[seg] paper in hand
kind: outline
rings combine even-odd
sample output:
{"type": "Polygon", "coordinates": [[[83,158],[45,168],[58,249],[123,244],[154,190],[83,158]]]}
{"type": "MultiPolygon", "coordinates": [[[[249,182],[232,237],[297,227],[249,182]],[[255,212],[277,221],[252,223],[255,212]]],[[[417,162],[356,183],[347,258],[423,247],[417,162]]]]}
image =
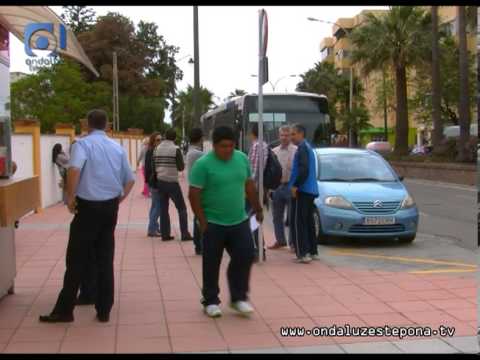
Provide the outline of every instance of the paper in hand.
{"type": "Polygon", "coordinates": [[[250,217],[250,228],[252,232],[256,231],[259,227],[259,224],[256,218],[256,217],[255,213],[254,215],[250,217]]]}

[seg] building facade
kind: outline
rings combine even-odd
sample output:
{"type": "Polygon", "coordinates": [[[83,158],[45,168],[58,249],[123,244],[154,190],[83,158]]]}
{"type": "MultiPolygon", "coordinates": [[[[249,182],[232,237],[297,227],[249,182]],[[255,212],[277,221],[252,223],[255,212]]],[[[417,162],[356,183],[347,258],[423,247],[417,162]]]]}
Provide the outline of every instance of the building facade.
{"type": "MultiPolygon", "coordinates": [[[[320,60],[330,62],[334,64],[339,73],[349,76],[350,68],[352,68],[354,76],[360,79],[363,84],[365,105],[369,112],[372,129],[361,131],[360,136],[360,142],[365,145],[368,141],[382,140],[384,136],[385,113],[383,105],[379,103],[378,94],[383,91],[384,75],[383,71],[375,71],[366,76],[361,73],[361,64],[351,65],[352,43],[348,37],[348,33],[363,23],[367,13],[371,13],[378,17],[386,14],[388,10],[364,10],[354,17],[350,18],[338,18],[332,28],[332,36],[323,38],[320,44],[320,60]]],[[[457,6],[439,6],[439,26],[456,38],[458,34],[457,6]]],[[[422,138],[430,139],[430,130],[422,124],[418,123],[412,113],[409,113],[409,146],[421,142],[422,138]]],[[[388,140],[393,143],[396,117],[393,110],[387,109],[386,121],[388,130],[388,140]]],[[[475,32],[470,32],[467,41],[469,51],[473,53],[477,52],[477,38],[475,32]]],[[[409,83],[407,90],[410,99],[415,90],[409,83]]],[[[394,75],[388,69],[387,78],[390,82],[394,81],[394,75]]],[[[424,6],[425,11],[430,11],[430,6],[424,6]]],[[[410,76],[415,76],[414,71],[410,71],[410,76]]]]}

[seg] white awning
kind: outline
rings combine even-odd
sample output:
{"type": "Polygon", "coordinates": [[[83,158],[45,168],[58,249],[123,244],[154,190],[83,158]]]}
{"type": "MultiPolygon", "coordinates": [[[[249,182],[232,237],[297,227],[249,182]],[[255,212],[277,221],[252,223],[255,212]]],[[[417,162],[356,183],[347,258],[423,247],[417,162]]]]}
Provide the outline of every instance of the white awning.
{"type": "MultiPolygon", "coordinates": [[[[65,25],[66,31],[66,49],[61,49],[57,46],[56,52],[76,60],[84,65],[97,76],[99,75],[78,41],[73,33],[63,22],[60,17],[47,6],[0,6],[0,23],[10,32],[22,41],[24,41],[24,37],[25,27],[31,23],[54,23],[54,34],[50,34],[42,30],[41,34],[35,33],[30,40],[30,43],[35,43],[37,38],[41,35],[48,38],[50,46],[56,46],[59,38],[59,24],[65,25]]],[[[49,47],[50,50],[54,49],[49,47]]]]}

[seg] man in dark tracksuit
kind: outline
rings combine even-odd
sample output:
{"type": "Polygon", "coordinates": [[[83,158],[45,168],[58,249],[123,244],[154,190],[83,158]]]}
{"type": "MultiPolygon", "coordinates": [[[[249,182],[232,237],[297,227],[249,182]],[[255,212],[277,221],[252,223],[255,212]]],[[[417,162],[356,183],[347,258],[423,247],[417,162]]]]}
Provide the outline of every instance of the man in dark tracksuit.
{"type": "Polygon", "coordinates": [[[290,227],[291,231],[291,237],[295,248],[298,261],[304,263],[309,263],[312,259],[318,260],[317,240],[315,236],[314,221],[314,199],[319,196],[316,175],[315,155],[310,145],[305,139],[306,130],[303,126],[299,124],[292,125],[292,141],[297,147],[297,151],[294,158],[292,168],[292,172],[289,183],[292,192],[291,221],[290,227]]]}

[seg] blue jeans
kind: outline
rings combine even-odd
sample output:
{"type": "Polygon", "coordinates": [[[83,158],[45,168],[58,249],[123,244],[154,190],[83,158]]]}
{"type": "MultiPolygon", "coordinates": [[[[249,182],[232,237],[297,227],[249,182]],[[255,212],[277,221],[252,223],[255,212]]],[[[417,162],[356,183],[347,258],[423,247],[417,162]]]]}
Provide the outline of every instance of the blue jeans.
{"type": "Polygon", "coordinates": [[[279,245],[286,245],[285,228],[285,224],[284,220],[285,214],[285,208],[289,209],[291,198],[291,194],[287,184],[283,184],[273,192],[272,201],[272,212],[274,228],[275,235],[276,241],[279,245]]]}
{"type": "Polygon", "coordinates": [[[160,225],[161,203],[160,194],[158,189],[151,188],[151,206],[150,210],[149,215],[148,234],[154,234],[160,231],[160,225]]]}

